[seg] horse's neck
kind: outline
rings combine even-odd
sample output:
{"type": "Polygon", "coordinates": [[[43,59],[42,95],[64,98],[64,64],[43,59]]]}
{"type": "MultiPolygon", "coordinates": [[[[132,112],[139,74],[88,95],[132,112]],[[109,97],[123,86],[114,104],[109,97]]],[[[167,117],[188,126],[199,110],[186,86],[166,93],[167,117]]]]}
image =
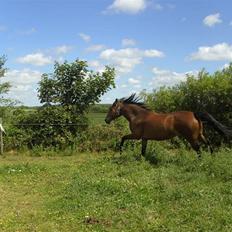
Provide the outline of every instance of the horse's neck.
{"type": "Polygon", "coordinates": [[[121,114],[130,122],[131,122],[137,117],[142,114],[144,114],[146,110],[136,105],[128,104],[129,105],[124,105],[121,110],[121,114]]]}

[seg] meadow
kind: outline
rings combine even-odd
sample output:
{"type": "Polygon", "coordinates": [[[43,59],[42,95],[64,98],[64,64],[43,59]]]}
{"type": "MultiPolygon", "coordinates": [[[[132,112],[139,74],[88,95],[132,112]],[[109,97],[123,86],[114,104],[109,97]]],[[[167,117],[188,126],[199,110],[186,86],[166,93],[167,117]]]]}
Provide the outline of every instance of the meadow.
{"type": "Polygon", "coordinates": [[[120,155],[116,152],[88,153],[77,153],[73,151],[45,152],[26,151],[23,153],[11,152],[0,158],[0,231],[131,231],[232,231],[232,150],[226,149],[219,150],[212,157],[208,152],[203,152],[202,159],[197,159],[193,151],[185,149],[165,149],[158,142],[154,149],[149,147],[146,159],[137,160],[138,150],[129,150],[120,155]]]}
{"type": "MultiPolygon", "coordinates": [[[[115,149],[122,135],[128,133],[128,123],[123,119],[109,125],[104,123],[108,105],[97,105],[86,113],[89,123],[89,128],[79,135],[74,146],[67,145],[61,150],[57,150],[55,146],[46,147],[40,146],[33,146],[29,149],[23,139],[17,149],[9,147],[6,153],[0,159],[0,231],[68,231],[121,231],[157,232],[168,231],[182,232],[201,231],[232,231],[232,150],[228,144],[219,148],[215,146],[216,152],[212,155],[203,150],[202,158],[198,159],[194,151],[188,148],[182,140],[174,140],[170,142],[149,142],[146,158],[138,159],[140,151],[140,143],[126,143],[122,156],[115,149]]],[[[40,138],[45,132],[38,133],[38,137],[33,137],[38,130],[25,131],[21,130],[12,131],[12,137],[17,139],[7,141],[10,145],[21,138],[30,135],[34,138],[40,138]]],[[[47,140],[60,138],[62,143],[66,129],[60,131],[53,128],[44,136],[47,140]]],[[[54,111],[55,113],[49,119],[53,120],[58,115],[63,115],[63,111],[54,111]]],[[[174,110],[172,101],[165,101],[171,103],[165,108],[174,110]]],[[[24,112],[35,112],[35,108],[27,108],[24,112]]],[[[157,98],[157,104],[163,107],[162,101],[157,98]]],[[[47,119],[47,114],[41,114],[41,118],[47,119]]],[[[218,140],[214,139],[213,143],[218,140]]]]}
{"type": "Polygon", "coordinates": [[[90,125],[101,124],[105,124],[105,121],[104,120],[106,116],[106,113],[96,112],[89,112],[87,115],[88,120],[89,118],[90,125]]]}

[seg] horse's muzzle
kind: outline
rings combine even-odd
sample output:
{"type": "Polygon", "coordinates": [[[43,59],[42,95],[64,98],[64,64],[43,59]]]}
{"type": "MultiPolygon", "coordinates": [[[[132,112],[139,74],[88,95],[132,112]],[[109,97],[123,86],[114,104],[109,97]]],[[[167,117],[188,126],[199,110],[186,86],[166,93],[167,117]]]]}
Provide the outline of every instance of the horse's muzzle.
{"type": "Polygon", "coordinates": [[[105,121],[107,124],[110,124],[111,121],[110,120],[106,118],[105,121]]]}

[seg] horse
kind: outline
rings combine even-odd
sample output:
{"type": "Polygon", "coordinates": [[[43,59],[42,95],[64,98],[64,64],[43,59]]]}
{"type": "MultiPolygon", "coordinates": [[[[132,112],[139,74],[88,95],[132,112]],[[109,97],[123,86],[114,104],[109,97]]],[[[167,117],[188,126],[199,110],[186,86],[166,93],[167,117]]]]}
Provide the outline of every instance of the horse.
{"type": "Polygon", "coordinates": [[[200,158],[200,147],[202,143],[208,146],[212,155],[213,149],[211,145],[204,135],[203,132],[203,121],[206,122],[222,135],[228,138],[228,137],[232,136],[232,130],[218,122],[213,116],[206,112],[179,111],[168,113],[157,113],[150,110],[141,100],[136,94],[133,94],[127,98],[116,99],[109,109],[105,119],[105,123],[109,124],[118,117],[123,116],[128,120],[131,133],[122,137],[119,149],[122,154],[122,148],[125,140],[142,140],[141,156],[145,156],[147,144],[147,140],[156,140],[158,141],[170,139],[177,136],[184,138],[189,142],[191,146],[197,153],[200,158]]]}

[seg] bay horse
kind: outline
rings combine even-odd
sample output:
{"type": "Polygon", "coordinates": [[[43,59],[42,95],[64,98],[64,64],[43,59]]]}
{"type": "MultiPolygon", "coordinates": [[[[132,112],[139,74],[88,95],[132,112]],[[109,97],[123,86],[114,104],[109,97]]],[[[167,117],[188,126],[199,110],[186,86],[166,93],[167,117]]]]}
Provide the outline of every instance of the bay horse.
{"type": "Polygon", "coordinates": [[[158,140],[158,141],[170,139],[176,136],[185,138],[190,144],[193,149],[197,152],[200,158],[200,144],[203,143],[207,145],[210,149],[212,154],[213,150],[209,142],[203,134],[203,125],[202,121],[206,121],[210,125],[223,136],[228,137],[232,136],[232,131],[223,125],[214,118],[209,113],[205,112],[197,113],[189,111],[180,111],[168,113],[156,113],[152,111],[143,103],[139,97],[136,97],[136,94],[133,94],[127,98],[116,99],[110,107],[106,117],[105,121],[108,125],[112,121],[121,116],[123,116],[128,120],[131,133],[122,137],[120,145],[120,153],[122,152],[122,148],[125,140],[142,140],[142,145],[141,154],[144,156],[146,152],[147,142],[149,140],[158,140]]]}

